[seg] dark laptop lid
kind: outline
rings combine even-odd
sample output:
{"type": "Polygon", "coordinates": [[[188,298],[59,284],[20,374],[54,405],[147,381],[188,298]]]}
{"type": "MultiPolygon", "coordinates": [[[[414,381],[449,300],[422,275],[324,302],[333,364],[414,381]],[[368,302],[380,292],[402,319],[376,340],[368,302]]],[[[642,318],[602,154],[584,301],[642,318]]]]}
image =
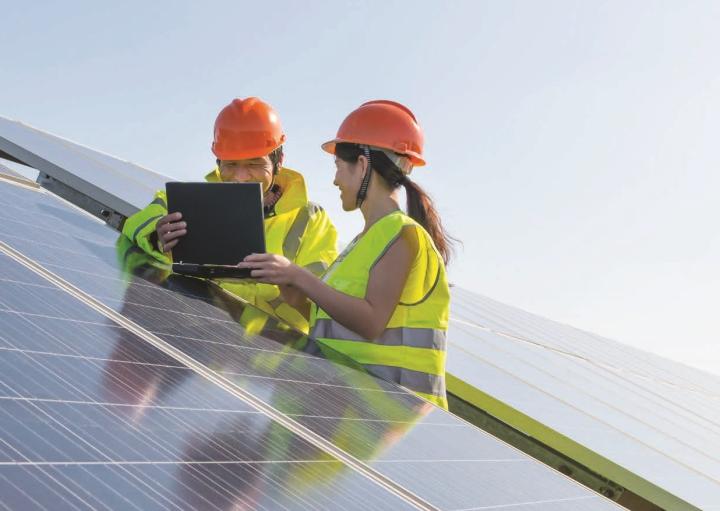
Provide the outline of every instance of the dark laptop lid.
{"type": "Polygon", "coordinates": [[[187,233],[172,250],[174,263],[210,265],[235,265],[250,253],[265,253],[265,245],[261,185],[257,183],[193,183],[167,182],[166,187],[169,213],[180,211],[187,226],[187,233]]]}

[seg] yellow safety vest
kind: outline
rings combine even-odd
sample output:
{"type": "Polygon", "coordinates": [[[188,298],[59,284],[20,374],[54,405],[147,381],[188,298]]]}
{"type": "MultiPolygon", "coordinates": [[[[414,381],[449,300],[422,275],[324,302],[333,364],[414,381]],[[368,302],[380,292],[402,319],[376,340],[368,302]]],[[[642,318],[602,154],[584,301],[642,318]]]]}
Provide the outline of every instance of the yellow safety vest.
{"type": "Polygon", "coordinates": [[[364,365],[374,375],[400,384],[441,407],[447,408],[445,381],[446,339],[449,310],[449,290],[444,263],[428,233],[415,221],[400,211],[396,211],[379,220],[339,256],[322,278],[331,287],[351,296],[365,298],[371,269],[406,227],[417,229],[419,247],[398,303],[382,335],[374,340],[366,339],[335,321],[323,310],[313,305],[310,320],[310,336],[364,365]]]}
{"type": "MultiPolygon", "coordinates": [[[[308,200],[306,185],[301,174],[283,166],[278,173],[275,182],[282,189],[282,194],[274,207],[273,214],[264,219],[267,252],[283,255],[296,264],[309,270],[316,275],[321,275],[337,255],[336,243],[337,233],[326,212],[318,205],[308,200]]],[[[308,329],[307,320],[295,309],[282,301],[278,286],[247,281],[218,281],[222,287],[259,308],[282,319],[294,327],[306,333],[308,329]]],[[[127,219],[124,224],[122,232],[130,241],[161,262],[172,264],[170,258],[155,247],[153,234],[158,220],[168,214],[165,190],[156,193],[153,201],[145,208],[127,219]]],[[[204,177],[209,182],[221,182],[219,170],[215,168],[204,177]]]]}

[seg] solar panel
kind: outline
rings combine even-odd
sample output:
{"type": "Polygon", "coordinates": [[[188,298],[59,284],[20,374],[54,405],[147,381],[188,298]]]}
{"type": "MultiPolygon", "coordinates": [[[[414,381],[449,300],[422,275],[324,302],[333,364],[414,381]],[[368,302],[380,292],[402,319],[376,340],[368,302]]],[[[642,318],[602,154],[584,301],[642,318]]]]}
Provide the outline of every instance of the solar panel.
{"type": "MultiPolygon", "coordinates": [[[[85,402],[111,402],[130,385],[136,409],[161,406],[242,413],[269,426],[242,426],[263,431],[247,441],[257,449],[273,449],[267,428],[299,435],[298,459],[269,460],[267,464],[233,465],[229,481],[261,472],[257,499],[279,499],[282,506],[265,505],[269,508],[344,508],[362,504],[363,508],[400,508],[385,483],[418,497],[421,507],[447,509],[566,509],[589,510],[616,509],[615,505],[475,428],[394,385],[369,376],[343,359],[204,281],[172,275],[146,262],[129,273],[120,266],[116,232],[45,193],[0,183],[0,239],[4,250],[36,271],[32,272],[2,260],[2,304],[14,318],[22,316],[29,327],[49,332],[78,353],[58,351],[47,338],[34,336],[22,346],[23,353],[2,350],[3,359],[16,391],[25,392],[24,397],[67,403],[64,414],[81,414],[85,402]],[[315,475],[301,491],[295,487],[306,479],[290,469],[296,464],[315,475]],[[113,384],[103,386],[103,381],[122,382],[119,392],[113,384]],[[277,482],[277,487],[265,495],[264,490],[277,482]],[[323,465],[313,462],[322,453],[323,465]],[[120,343],[118,335],[133,341],[120,343]],[[380,504],[368,501],[376,494],[380,504]],[[230,395],[237,403],[225,402],[230,395]]],[[[124,478],[122,495],[136,495],[150,489],[130,488],[139,479],[152,486],[151,495],[164,505],[173,488],[184,481],[178,463],[162,464],[155,450],[149,450],[145,465],[114,467],[97,464],[88,473],[78,464],[46,470],[75,491],[96,495],[95,487],[83,488],[84,480],[124,478]]],[[[32,495],[38,479],[51,484],[40,466],[29,468],[14,460],[2,466],[8,491],[18,486],[17,499],[32,495]]],[[[240,442],[244,436],[227,427],[233,419],[218,417],[215,428],[224,442],[240,442]]],[[[216,481],[216,465],[199,475],[190,470],[190,480],[216,481]]],[[[143,410],[134,424],[143,424],[155,414],[143,410]]],[[[133,436],[120,436],[129,448],[138,449],[133,436]]],[[[139,508],[159,507],[137,496],[139,508]]],[[[226,498],[206,489],[206,500],[226,498]]],[[[63,445],[62,434],[55,444],[68,450],[68,459],[75,451],[63,445]]],[[[195,498],[190,490],[182,494],[186,500],[195,498]]],[[[197,444],[206,446],[208,432],[197,444]]],[[[12,337],[24,335],[24,325],[12,337]]],[[[102,428],[114,428],[109,418],[102,428]]],[[[252,448],[238,444],[237,450],[252,448]]]]}
{"type": "Polygon", "coordinates": [[[122,217],[127,217],[142,208],[157,189],[163,188],[168,178],[135,164],[92,149],[13,120],[0,116],[0,157],[10,159],[36,169],[40,172],[38,180],[44,186],[114,225],[118,225],[122,217]]]}
{"type": "Polygon", "coordinates": [[[449,390],[464,399],[486,409],[510,425],[528,433],[542,442],[665,509],[720,509],[720,378],[586,332],[539,317],[458,288],[454,288],[448,364],[449,390]]]}
{"type": "Polygon", "coordinates": [[[360,502],[367,499],[382,509],[409,508],[402,500],[385,492],[301,438],[275,424],[265,416],[119,326],[108,324],[107,318],[79,302],[56,296],[65,293],[43,282],[3,255],[2,266],[7,277],[0,300],[2,332],[0,339],[0,423],[3,441],[0,453],[0,494],[4,505],[12,509],[110,508],[165,509],[181,508],[226,509],[239,504],[261,509],[322,507],[365,508],[360,502]],[[293,479],[306,477],[313,483],[309,488],[293,487],[293,479]]]}

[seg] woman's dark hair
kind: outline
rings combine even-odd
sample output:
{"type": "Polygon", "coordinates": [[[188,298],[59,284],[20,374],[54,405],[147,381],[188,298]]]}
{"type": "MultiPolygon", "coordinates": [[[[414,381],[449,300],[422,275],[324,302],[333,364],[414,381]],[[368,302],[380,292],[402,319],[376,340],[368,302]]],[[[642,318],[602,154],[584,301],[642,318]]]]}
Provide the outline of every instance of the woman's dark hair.
{"type": "MultiPolygon", "coordinates": [[[[371,168],[379,174],[388,184],[393,189],[403,185],[406,191],[408,215],[420,224],[430,235],[445,263],[447,265],[453,252],[453,244],[454,238],[448,235],[444,229],[439,215],[430,196],[418,185],[409,179],[388,157],[383,151],[370,149],[371,168]]],[[[337,143],[335,149],[336,157],[349,163],[356,163],[360,155],[364,154],[364,150],[359,145],[351,143],[337,143]]]]}

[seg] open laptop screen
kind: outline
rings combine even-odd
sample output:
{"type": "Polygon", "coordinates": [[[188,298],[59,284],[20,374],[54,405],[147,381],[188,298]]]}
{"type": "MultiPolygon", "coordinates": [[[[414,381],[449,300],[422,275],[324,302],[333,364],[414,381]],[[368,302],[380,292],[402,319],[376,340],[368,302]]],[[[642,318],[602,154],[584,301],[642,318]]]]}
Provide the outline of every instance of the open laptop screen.
{"type": "Polygon", "coordinates": [[[261,185],[257,183],[192,183],[170,182],[166,185],[169,212],[180,212],[187,225],[187,233],[172,250],[174,264],[215,265],[235,265],[251,253],[265,253],[265,245],[261,185]]]}

